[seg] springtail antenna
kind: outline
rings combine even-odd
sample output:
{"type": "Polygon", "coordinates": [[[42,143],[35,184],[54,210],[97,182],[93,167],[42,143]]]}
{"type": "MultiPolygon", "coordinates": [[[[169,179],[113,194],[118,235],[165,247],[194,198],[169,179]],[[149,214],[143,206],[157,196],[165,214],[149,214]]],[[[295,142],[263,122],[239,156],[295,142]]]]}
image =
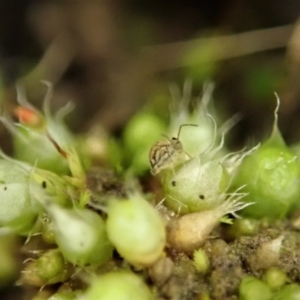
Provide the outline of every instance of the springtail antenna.
{"type": "Polygon", "coordinates": [[[183,124],[181,125],[180,126],[178,131],[177,138],[175,139],[179,139],[181,130],[182,127],[187,126],[191,126],[198,127],[198,125],[194,124],[183,124]]]}

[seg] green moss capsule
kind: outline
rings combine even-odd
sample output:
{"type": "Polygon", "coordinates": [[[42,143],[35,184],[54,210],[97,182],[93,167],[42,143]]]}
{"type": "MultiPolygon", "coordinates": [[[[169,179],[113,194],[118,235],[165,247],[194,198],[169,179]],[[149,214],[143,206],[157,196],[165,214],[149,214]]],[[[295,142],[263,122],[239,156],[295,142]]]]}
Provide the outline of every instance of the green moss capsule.
{"type": "Polygon", "coordinates": [[[29,232],[33,227],[36,221],[38,214],[41,213],[46,202],[50,202],[57,203],[64,206],[70,206],[71,202],[69,197],[75,196],[75,190],[73,186],[67,183],[65,179],[52,172],[33,167],[27,164],[13,159],[5,155],[0,148],[0,156],[4,159],[0,159],[0,203],[1,207],[0,214],[0,226],[7,227],[19,234],[24,234],[29,232]]]}
{"type": "Polygon", "coordinates": [[[250,276],[248,276],[243,279],[239,287],[239,294],[240,300],[271,300],[272,296],[272,294],[271,290],[268,286],[268,285],[263,282],[262,281],[250,276]]]}
{"type": "Polygon", "coordinates": [[[37,201],[33,198],[31,196],[29,188],[29,183],[30,177],[26,171],[18,165],[13,162],[2,159],[0,159],[0,226],[8,227],[18,233],[23,233],[30,230],[33,226],[39,212],[42,208],[37,201]]]}
{"type": "MultiPolygon", "coordinates": [[[[37,215],[41,212],[45,202],[52,202],[67,206],[71,204],[70,198],[77,195],[73,184],[69,178],[62,177],[50,171],[41,169],[8,157],[0,149],[0,154],[3,159],[0,160],[0,192],[1,196],[0,226],[6,226],[18,233],[26,233],[31,230],[36,220],[37,215]]],[[[79,178],[72,178],[72,180],[79,180],[79,178]]]]}
{"type": "Polygon", "coordinates": [[[227,228],[227,234],[230,239],[234,239],[243,236],[252,236],[256,235],[259,231],[259,221],[255,219],[243,218],[239,218],[241,219],[235,219],[233,224],[227,228]]]}
{"type": "Polygon", "coordinates": [[[76,195],[73,186],[68,183],[65,179],[56,174],[46,170],[35,168],[27,164],[13,159],[7,156],[0,150],[0,156],[4,158],[0,160],[0,203],[1,207],[0,214],[0,226],[5,226],[20,234],[28,233],[33,227],[36,221],[38,215],[43,209],[46,202],[55,203],[66,206],[71,204],[70,198],[76,195]]]}
{"type": "Polygon", "coordinates": [[[284,271],[276,267],[272,267],[265,272],[264,276],[264,280],[268,285],[271,289],[276,290],[280,289],[287,281],[288,280],[287,276],[284,271]]]}
{"type": "MultiPolygon", "coordinates": [[[[238,154],[226,155],[221,158],[216,158],[215,155],[223,146],[223,141],[219,146],[213,147],[209,153],[203,153],[199,156],[192,158],[173,169],[175,170],[169,170],[160,175],[161,177],[166,199],[164,203],[179,214],[184,214],[193,212],[197,212],[209,209],[214,209],[221,205],[228,197],[227,191],[232,179],[234,173],[240,162],[256,148],[238,154]]],[[[242,188],[240,187],[232,194],[238,198],[242,197],[246,194],[238,192],[242,188]]]]}
{"type": "Polygon", "coordinates": [[[152,294],[144,282],[138,276],[131,273],[125,272],[115,272],[106,274],[98,278],[94,279],[90,286],[84,295],[84,300],[128,300],[126,299],[135,300],[153,300],[154,298],[152,294]]]}
{"type": "MultiPolygon", "coordinates": [[[[205,90],[202,102],[190,115],[186,101],[178,103],[174,107],[171,117],[171,127],[173,131],[176,123],[177,137],[170,140],[172,145],[176,145],[172,151],[162,148],[160,152],[151,150],[150,154],[150,163],[152,166],[157,161],[167,160],[172,162],[168,168],[164,167],[161,171],[160,174],[165,196],[165,204],[179,214],[186,214],[216,208],[224,202],[229,196],[227,192],[237,168],[246,155],[250,155],[256,148],[256,147],[248,151],[242,151],[238,153],[229,153],[224,155],[225,150],[224,141],[227,131],[236,123],[234,118],[225,123],[222,127],[218,129],[215,119],[208,113],[207,106],[214,86],[208,85],[205,90]],[[180,159],[174,156],[176,150],[181,153],[180,159]],[[188,127],[183,131],[179,130],[184,126],[194,126],[188,127]],[[163,159],[157,160],[157,152],[163,159]],[[184,122],[182,125],[178,122],[184,122]]],[[[236,195],[239,197],[245,195],[237,191],[242,187],[237,187],[236,195]]],[[[183,95],[184,100],[189,97],[183,95]]]]}
{"type": "Polygon", "coordinates": [[[255,202],[255,205],[247,208],[242,213],[250,217],[259,218],[266,217],[273,218],[283,218],[291,211],[298,201],[300,196],[300,167],[295,156],[285,144],[277,127],[277,107],[275,114],[275,122],[273,132],[270,138],[252,155],[246,158],[241,165],[236,177],[235,186],[246,185],[244,191],[249,194],[243,198],[244,201],[255,202]]]}
{"type": "Polygon", "coordinates": [[[225,199],[225,195],[222,193],[220,184],[222,179],[223,171],[224,170],[221,164],[216,160],[207,161],[206,163],[201,163],[200,158],[193,158],[176,168],[174,172],[170,171],[164,174],[162,174],[163,186],[166,197],[165,204],[178,213],[183,214],[199,211],[216,207],[225,199]]]}
{"type": "Polygon", "coordinates": [[[58,173],[68,173],[68,165],[66,159],[61,156],[49,140],[45,133],[36,132],[32,129],[26,129],[21,127],[16,130],[18,130],[17,134],[13,134],[14,152],[14,157],[22,161],[27,162],[33,165],[36,163],[38,167],[52,171],[58,173]]]}
{"type": "Polygon", "coordinates": [[[72,273],[72,269],[71,265],[67,263],[61,253],[58,249],[52,249],[54,250],[49,250],[36,260],[35,266],[37,274],[43,281],[47,282],[47,284],[51,284],[59,282],[63,282],[70,277],[72,273]]]}
{"type": "Polygon", "coordinates": [[[174,262],[169,258],[165,256],[162,256],[161,258],[150,267],[148,269],[148,273],[150,277],[152,282],[156,284],[158,286],[162,286],[172,275],[174,271],[174,262]]]}
{"type": "Polygon", "coordinates": [[[105,224],[102,218],[96,213],[87,209],[65,209],[56,205],[49,205],[47,208],[51,219],[53,223],[54,235],[56,241],[65,258],[70,262],[82,266],[88,264],[101,264],[108,260],[111,256],[113,248],[107,236],[105,224]]]}
{"type": "Polygon", "coordinates": [[[245,160],[238,173],[236,183],[239,185],[243,183],[247,183],[245,190],[249,195],[243,200],[255,202],[255,205],[245,210],[244,214],[250,217],[261,218],[265,216],[272,218],[283,218],[291,209],[296,203],[300,194],[300,169],[297,161],[293,160],[294,156],[287,147],[266,143],[253,156],[249,157],[245,160]]]}
{"type": "Polygon", "coordinates": [[[201,249],[197,249],[199,250],[194,251],[193,256],[193,261],[196,268],[198,272],[202,273],[206,273],[209,268],[210,263],[209,260],[209,259],[205,251],[201,249]]]}
{"type": "Polygon", "coordinates": [[[273,300],[299,300],[300,298],[300,286],[297,284],[289,284],[291,285],[287,285],[280,290],[280,291],[276,293],[272,299],[273,300]]]}
{"type": "Polygon", "coordinates": [[[112,199],[109,203],[108,207],[107,230],[109,238],[120,254],[130,263],[138,267],[149,266],[159,259],[162,255],[166,242],[166,235],[164,222],[158,212],[158,211],[140,196],[133,196],[128,199],[112,199]]]}
{"type": "Polygon", "coordinates": [[[35,286],[43,286],[48,284],[52,284],[66,281],[72,275],[73,267],[65,261],[61,253],[58,249],[53,249],[47,251],[36,260],[34,261],[30,261],[22,272],[21,282],[24,284],[29,284],[35,286]]]}

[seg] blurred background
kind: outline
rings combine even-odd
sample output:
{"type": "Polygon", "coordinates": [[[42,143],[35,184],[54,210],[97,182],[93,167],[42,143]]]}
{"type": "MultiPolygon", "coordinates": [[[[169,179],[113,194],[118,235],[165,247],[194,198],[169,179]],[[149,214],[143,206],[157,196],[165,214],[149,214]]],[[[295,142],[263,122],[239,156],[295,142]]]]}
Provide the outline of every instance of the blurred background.
{"type": "Polygon", "coordinates": [[[300,68],[300,30],[297,20],[300,14],[300,2],[296,0],[261,1],[239,0],[188,1],[176,2],[169,0],[126,0],[0,0],[0,58],[1,100],[4,105],[15,102],[16,97],[15,88],[16,80],[23,83],[29,101],[40,106],[45,92],[45,87],[40,83],[40,79],[49,80],[55,85],[54,110],[70,100],[77,106],[69,122],[72,129],[78,132],[88,130],[96,121],[112,132],[119,132],[131,116],[147,103],[153,103],[158,111],[166,110],[170,96],[168,89],[170,83],[175,83],[181,88],[186,78],[193,80],[193,94],[199,95],[206,80],[215,82],[214,103],[227,117],[240,111],[243,118],[235,129],[236,143],[242,144],[250,137],[268,136],[276,103],[274,92],[278,93],[281,99],[280,116],[280,128],[288,142],[297,142],[300,125],[299,76],[300,68]]]}

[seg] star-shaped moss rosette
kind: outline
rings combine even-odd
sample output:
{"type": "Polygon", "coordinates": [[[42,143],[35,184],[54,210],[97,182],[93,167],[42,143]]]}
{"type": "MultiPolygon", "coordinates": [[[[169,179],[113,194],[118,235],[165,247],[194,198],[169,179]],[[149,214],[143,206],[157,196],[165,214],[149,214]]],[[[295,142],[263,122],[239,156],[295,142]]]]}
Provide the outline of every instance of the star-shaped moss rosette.
{"type": "MultiPolygon", "coordinates": [[[[212,95],[213,85],[208,83],[205,87],[202,102],[198,102],[196,106],[190,111],[187,99],[190,98],[189,91],[191,88],[187,81],[182,98],[185,101],[175,101],[171,113],[171,123],[170,128],[184,124],[193,124],[194,126],[181,131],[180,140],[183,149],[181,157],[171,165],[160,172],[159,176],[162,183],[165,196],[165,204],[179,214],[183,214],[216,208],[220,205],[229,197],[235,199],[229,189],[238,167],[246,156],[251,155],[253,151],[260,146],[257,146],[252,149],[233,153],[228,153],[224,142],[225,136],[229,130],[237,121],[237,117],[233,117],[218,128],[215,116],[208,111],[208,105],[212,95]]],[[[241,188],[244,184],[236,187],[236,197],[240,200],[242,195],[245,196],[244,191],[240,192],[241,188]]]]}
{"type": "Polygon", "coordinates": [[[72,181],[75,185],[84,186],[85,178],[84,170],[78,154],[76,141],[65,125],[63,121],[64,116],[70,111],[72,105],[68,104],[60,110],[53,116],[50,110],[50,103],[53,93],[53,89],[52,84],[46,81],[41,81],[47,86],[48,90],[45,97],[43,105],[43,113],[28,102],[25,98],[23,89],[18,85],[18,106],[13,110],[20,123],[14,123],[11,119],[6,116],[2,116],[1,120],[5,126],[9,129],[12,134],[14,146],[14,156],[15,158],[29,163],[38,167],[62,174],[66,174],[71,173],[72,177],[72,181]]]}
{"type": "Polygon", "coordinates": [[[260,148],[242,162],[240,168],[235,177],[234,186],[238,186],[246,184],[244,191],[249,194],[242,200],[246,202],[255,202],[254,206],[244,209],[243,214],[250,217],[259,218],[267,217],[273,219],[286,217],[287,214],[295,209],[295,207],[299,207],[300,185],[300,167],[296,155],[288,148],[283,139],[277,125],[279,104],[279,99],[277,95],[277,106],[274,113],[275,117],[272,134],[268,140],[262,144],[260,148]]]}

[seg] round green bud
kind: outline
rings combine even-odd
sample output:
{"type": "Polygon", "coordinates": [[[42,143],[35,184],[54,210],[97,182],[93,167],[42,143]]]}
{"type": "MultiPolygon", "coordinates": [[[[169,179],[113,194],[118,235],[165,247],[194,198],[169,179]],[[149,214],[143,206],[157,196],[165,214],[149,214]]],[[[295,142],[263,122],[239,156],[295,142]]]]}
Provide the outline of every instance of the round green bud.
{"type": "Polygon", "coordinates": [[[202,273],[206,273],[209,267],[209,259],[205,251],[201,249],[197,249],[199,250],[194,251],[193,256],[193,261],[196,268],[198,272],[202,273]]]}
{"type": "Polygon", "coordinates": [[[129,122],[128,122],[124,131],[124,143],[127,149],[130,153],[134,153],[138,152],[141,148],[145,149],[145,148],[149,150],[149,146],[151,147],[153,143],[157,141],[157,140],[164,131],[165,127],[161,119],[154,114],[147,112],[141,111],[131,118],[129,122]]]}
{"type": "Polygon", "coordinates": [[[274,290],[279,289],[286,283],[288,278],[284,271],[280,270],[279,268],[273,267],[272,267],[265,272],[264,276],[264,280],[272,290],[273,288],[274,290]]]}
{"type": "Polygon", "coordinates": [[[100,277],[95,279],[91,284],[84,295],[84,300],[128,300],[126,299],[135,300],[153,300],[154,298],[152,294],[144,282],[138,276],[131,273],[125,272],[115,272],[113,273],[108,273],[100,277]]]}
{"type": "Polygon", "coordinates": [[[298,200],[300,195],[300,167],[293,153],[286,147],[279,134],[273,136],[252,155],[247,157],[243,161],[236,177],[235,184],[237,186],[246,185],[243,191],[249,194],[242,201],[255,202],[255,204],[246,208],[242,213],[247,216],[257,218],[267,217],[272,218],[284,218],[293,207],[298,200]]]}
{"type": "Polygon", "coordinates": [[[272,294],[271,290],[268,286],[268,285],[263,282],[262,281],[250,276],[248,276],[243,279],[239,287],[239,294],[240,300],[270,300],[272,296],[272,294]]]}
{"type": "Polygon", "coordinates": [[[109,201],[108,209],[107,230],[109,238],[120,254],[130,263],[139,267],[150,266],[162,256],[164,248],[166,244],[166,234],[164,222],[156,209],[140,196],[134,196],[129,199],[113,199],[109,201]]]}
{"type": "Polygon", "coordinates": [[[56,283],[63,282],[69,279],[72,274],[73,269],[70,264],[67,263],[58,249],[51,249],[46,252],[40,256],[37,260],[31,260],[27,262],[24,269],[21,274],[21,278],[20,280],[22,284],[40,287],[44,286],[48,284],[52,284],[56,283]]]}
{"type": "Polygon", "coordinates": [[[96,264],[100,264],[106,262],[111,256],[113,248],[107,236],[105,224],[102,218],[96,213],[87,209],[72,209],[74,210],[65,209],[53,204],[48,207],[48,211],[52,219],[55,239],[59,248],[67,260],[72,263],[77,265],[96,264]]]}
{"type": "Polygon", "coordinates": [[[273,300],[299,300],[300,298],[300,286],[297,284],[291,284],[285,286],[279,291],[276,293],[272,299],[273,300]]]}
{"type": "Polygon", "coordinates": [[[48,284],[52,284],[60,282],[63,282],[68,279],[71,275],[72,267],[66,262],[65,262],[64,258],[61,253],[58,249],[52,249],[54,250],[49,250],[40,257],[39,257],[35,263],[35,270],[38,277],[43,281],[48,284]]]}
{"type": "Polygon", "coordinates": [[[258,220],[254,219],[246,218],[241,218],[239,219],[235,219],[233,224],[230,226],[228,226],[228,230],[227,232],[230,237],[234,239],[243,236],[252,236],[258,233],[259,229],[259,224],[258,220]]]}
{"type": "Polygon", "coordinates": [[[139,174],[149,170],[149,161],[148,157],[150,149],[161,137],[161,134],[165,132],[165,126],[161,119],[151,113],[142,111],[132,117],[126,126],[123,137],[125,146],[124,152],[127,159],[127,163],[130,164],[130,167],[134,172],[139,174]]]}
{"type": "Polygon", "coordinates": [[[165,256],[162,256],[161,258],[150,267],[148,269],[148,273],[153,283],[158,286],[162,286],[172,275],[174,270],[174,262],[169,258],[165,256]]]}

